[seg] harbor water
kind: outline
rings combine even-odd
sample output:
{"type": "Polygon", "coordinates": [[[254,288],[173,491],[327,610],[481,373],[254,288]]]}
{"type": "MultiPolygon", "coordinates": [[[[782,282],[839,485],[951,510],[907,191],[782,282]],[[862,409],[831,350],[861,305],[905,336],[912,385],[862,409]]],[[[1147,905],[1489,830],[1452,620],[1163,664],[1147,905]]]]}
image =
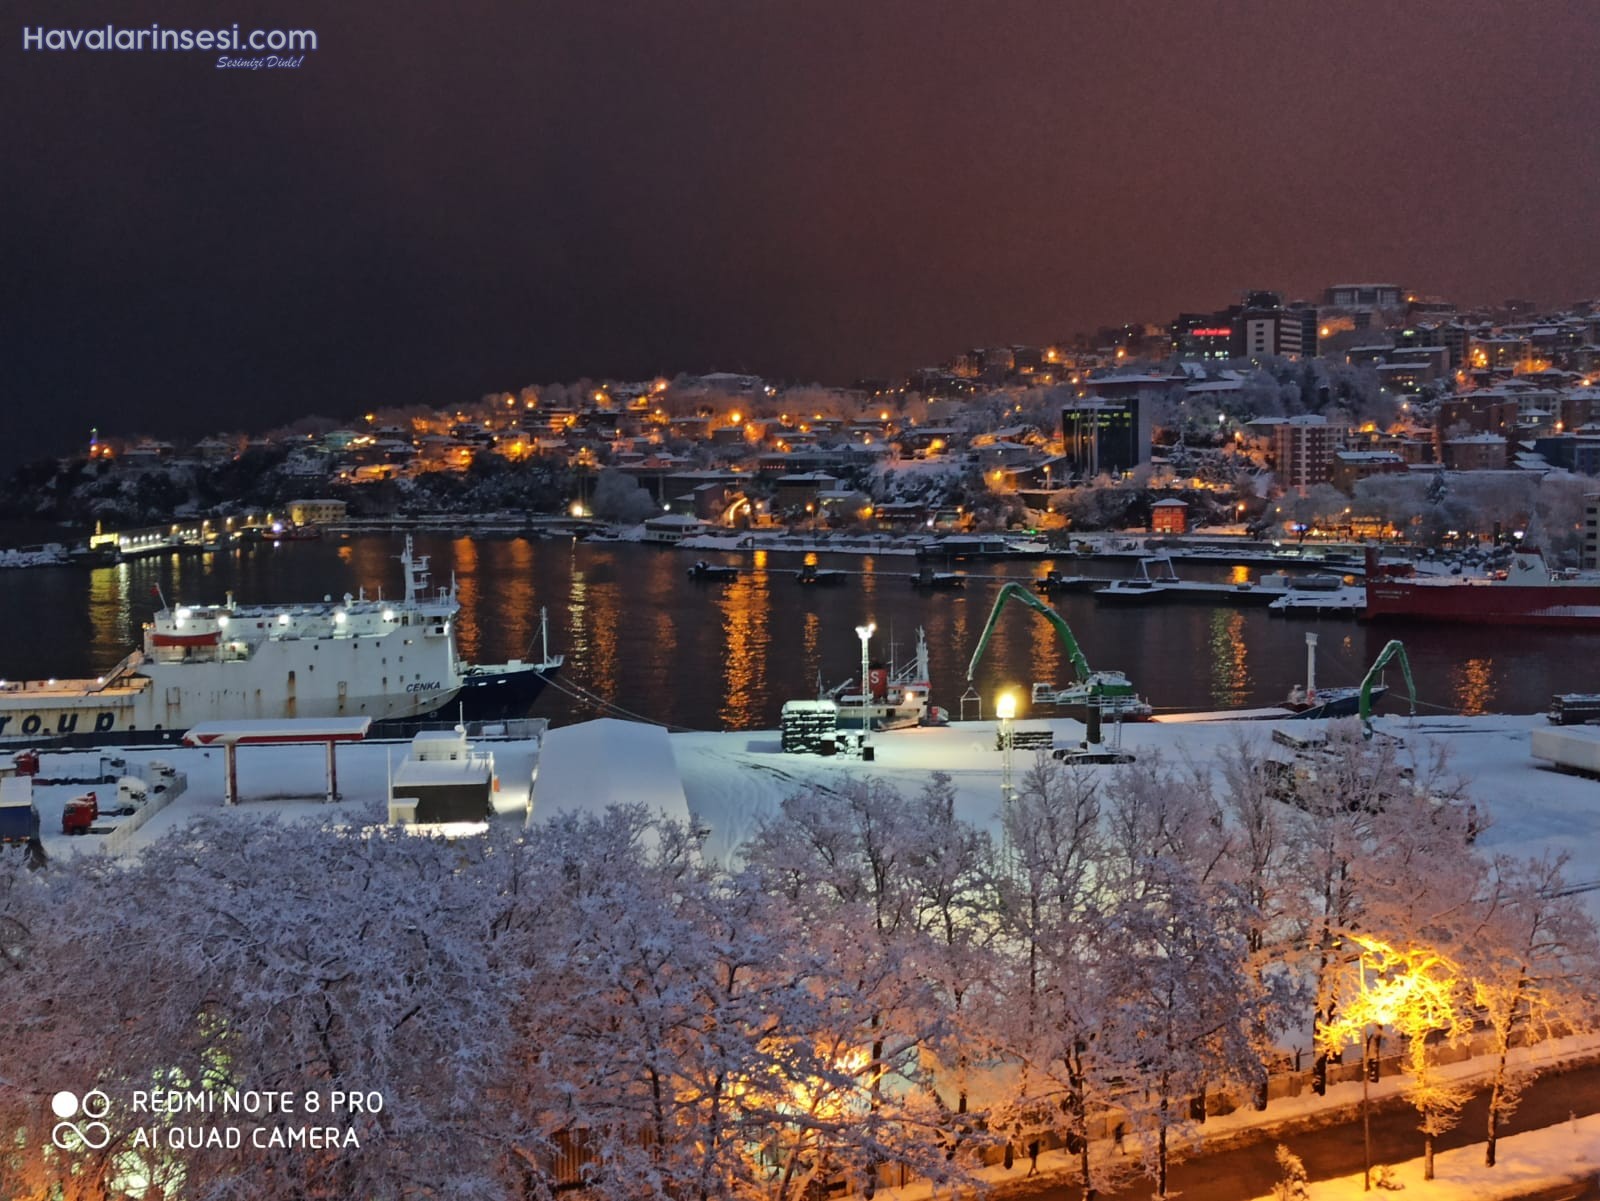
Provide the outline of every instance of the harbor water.
{"type": "MultiPolygon", "coordinates": [[[[960,718],[969,660],[1002,580],[1031,580],[1054,567],[1065,574],[1132,575],[1132,563],[1119,560],[962,563],[968,584],[957,591],[921,591],[909,583],[920,564],[909,556],[756,551],[703,557],[742,568],[731,582],[691,580],[686,571],[698,554],[641,544],[513,537],[418,535],[415,549],[431,557],[435,584],[456,581],[461,605],[457,642],[473,663],[537,657],[541,607],[548,611],[551,650],[565,653],[568,662],[532,710],[558,724],[611,712],[701,730],[774,728],[784,700],[807,698],[860,672],[859,624],[875,622],[874,659],[910,657],[919,625],[927,631],[935,702],[960,718]],[[805,561],[851,573],[835,587],[800,586],[795,574],[805,561]]],[[[1414,672],[1422,713],[1532,712],[1546,708],[1555,692],[1600,691],[1600,632],[1367,624],[1347,618],[1283,618],[1265,609],[1185,602],[1113,607],[1084,592],[1050,597],[1076,634],[1091,667],[1122,669],[1159,713],[1276,705],[1305,675],[1305,633],[1319,633],[1317,683],[1327,687],[1357,683],[1388,638],[1403,638],[1414,672]]],[[[151,557],[113,566],[17,569],[0,575],[0,679],[92,677],[112,667],[139,643],[141,626],[164,597],[173,602],[292,603],[357,593],[399,595],[401,536],[367,534],[305,542],[245,546],[203,555],[151,557]]],[[[1072,681],[1071,663],[1050,625],[1019,605],[1004,615],[974,681],[987,716],[1001,690],[1016,690],[1024,717],[1034,681],[1064,686],[1072,681]]],[[[1183,578],[1237,582],[1266,569],[1256,566],[1178,564],[1183,578]]],[[[1385,713],[1405,712],[1401,675],[1391,670],[1385,713]]]]}

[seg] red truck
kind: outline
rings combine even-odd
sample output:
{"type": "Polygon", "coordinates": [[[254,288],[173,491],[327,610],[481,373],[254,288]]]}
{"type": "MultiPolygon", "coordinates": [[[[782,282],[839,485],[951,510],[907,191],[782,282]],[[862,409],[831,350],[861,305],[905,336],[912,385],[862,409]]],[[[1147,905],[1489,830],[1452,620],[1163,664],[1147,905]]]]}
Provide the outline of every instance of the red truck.
{"type": "Polygon", "coordinates": [[[63,811],[62,830],[64,835],[87,834],[99,816],[96,794],[91,792],[67,801],[63,811]]]}

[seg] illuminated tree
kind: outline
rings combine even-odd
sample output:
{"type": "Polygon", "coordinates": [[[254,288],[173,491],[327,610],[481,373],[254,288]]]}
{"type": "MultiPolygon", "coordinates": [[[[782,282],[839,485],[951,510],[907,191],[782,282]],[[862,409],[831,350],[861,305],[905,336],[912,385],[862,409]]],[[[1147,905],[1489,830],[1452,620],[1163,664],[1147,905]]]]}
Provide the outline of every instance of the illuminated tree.
{"type": "MultiPolygon", "coordinates": [[[[1455,1126],[1460,1110],[1471,1095],[1471,1088],[1442,1076],[1429,1053],[1429,1038],[1455,1043],[1470,1033],[1469,986],[1457,964],[1432,947],[1395,947],[1375,938],[1357,935],[1349,940],[1360,952],[1346,965],[1336,1018],[1322,1025],[1321,1038],[1331,1051],[1354,1043],[1368,1047],[1371,1029],[1392,1028],[1406,1040],[1405,1066],[1410,1076],[1405,1095],[1421,1117],[1420,1128],[1424,1136],[1424,1179],[1433,1179],[1435,1139],[1455,1126]]],[[[1366,1079],[1364,1050],[1363,1075],[1366,1079]]]]}

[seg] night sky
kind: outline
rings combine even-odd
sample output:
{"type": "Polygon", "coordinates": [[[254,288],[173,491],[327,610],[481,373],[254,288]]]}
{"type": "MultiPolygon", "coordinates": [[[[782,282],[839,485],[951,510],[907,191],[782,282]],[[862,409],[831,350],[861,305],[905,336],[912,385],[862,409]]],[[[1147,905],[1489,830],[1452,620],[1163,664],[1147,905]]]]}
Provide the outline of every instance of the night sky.
{"type": "Polygon", "coordinates": [[[669,0],[235,5],[3,0],[0,250],[0,460],[57,451],[89,429],[181,435],[266,427],[304,413],[348,414],[384,404],[461,403],[487,391],[552,380],[722,369],[828,383],[899,372],[987,342],[1039,342],[1119,320],[1170,320],[1179,309],[1217,308],[1252,286],[1311,297],[1333,281],[1382,280],[1472,303],[1525,295],[1551,304],[1600,293],[1600,7],[1586,3],[1110,3],[901,0],[669,0]],[[321,44],[298,71],[217,71],[214,53],[23,53],[23,25],[94,25],[124,23],[316,29],[321,44]]]}

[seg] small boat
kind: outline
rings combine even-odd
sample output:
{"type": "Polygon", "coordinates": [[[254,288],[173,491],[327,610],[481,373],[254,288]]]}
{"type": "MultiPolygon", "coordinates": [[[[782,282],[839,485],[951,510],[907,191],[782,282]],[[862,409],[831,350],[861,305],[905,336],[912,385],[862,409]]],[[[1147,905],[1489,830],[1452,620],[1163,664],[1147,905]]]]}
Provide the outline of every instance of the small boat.
{"type": "MultiPolygon", "coordinates": [[[[1319,688],[1316,683],[1316,650],[1318,643],[1318,634],[1308,632],[1305,636],[1307,658],[1305,685],[1297,684],[1292,687],[1283,705],[1297,719],[1313,719],[1352,717],[1359,715],[1362,688],[1358,686],[1327,688],[1319,688]]],[[[1369,705],[1375,705],[1388,690],[1384,683],[1372,683],[1369,689],[1369,705]]]]}
{"type": "Polygon", "coordinates": [[[846,580],[846,574],[843,570],[829,569],[819,569],[815,564],[806,564],[796,574],[797,582],[802,585],[825,586],[838,586],[846,580]]]}
{"type": "Polygon", "coordinates": [[[1074,591],[1085,591],[1091,589],[1096,582],[1092,577],[1078,576],[1067,576],[1056,570],[1048,570],[1044,576],[1035,579],[1034,586],[1038,592],[1046,594],[1074,591]]]}
{"type": "Polygon", "coordinates": [[[1293,590],[1271,601],[1268,607],[1269,613],[1280,615],[1320,615],[1325,614],[1357,616],[1366,604],[1366,589],[1360,585],[1329,591],[1314,589],[1293,590]]]}
{"type": "Polygon", "coordinates": [[[739,574],[738,568],[730,565],[713,564],[704,560],[697,560],[687,571],[688,577],[695,580],[708,582],[715,581],[724,582],[734,580],[739,574]]]}
{"type": "Polygon", "coordinates": [[[955,572],[937,572],[925,567],[912,576],[910,582],[912,587],[921,590],[956,590],[964,588],[966,578],[965,573],[955,572]]]}

